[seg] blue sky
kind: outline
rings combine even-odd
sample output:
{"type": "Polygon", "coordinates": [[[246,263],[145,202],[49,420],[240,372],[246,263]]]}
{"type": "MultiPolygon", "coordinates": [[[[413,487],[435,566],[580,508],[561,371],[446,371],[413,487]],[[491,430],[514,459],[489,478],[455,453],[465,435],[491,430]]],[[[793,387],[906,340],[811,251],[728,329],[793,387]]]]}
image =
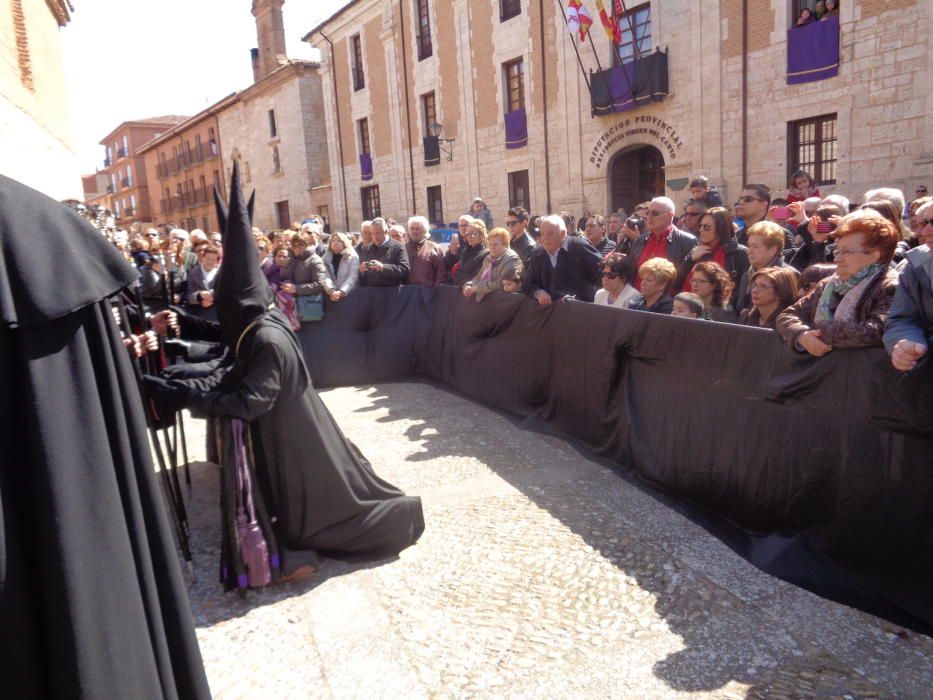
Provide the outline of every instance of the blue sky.
{"type": "MultiPolygon", "coordinates": [[[[256,45],[255,21],[250,12],[251,0],[161,0],[157,4],[140,0],[77,0],[72,22],[60,32],[75,145],[83,173],[89,173],[102,166],[103,150],[97,143],[122,121],[167,114],[192,115],[235,90],[243,89],[253,81],[249,50],[256,45]]],[[[300,40],[304,34],[346,4],[347,0],[287,0],[284,9],[287,49],[291,58],[315,58],[312,48],[300,40]]]]}

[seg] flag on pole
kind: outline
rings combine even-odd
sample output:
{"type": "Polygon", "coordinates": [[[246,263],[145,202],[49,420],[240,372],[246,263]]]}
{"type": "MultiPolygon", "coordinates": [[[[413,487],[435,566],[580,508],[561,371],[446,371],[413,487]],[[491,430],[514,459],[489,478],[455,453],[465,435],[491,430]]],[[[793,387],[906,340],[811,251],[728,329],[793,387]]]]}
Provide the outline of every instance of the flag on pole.
{"type": "Polygon", "coordinates": [[[620,43],[621,37],[618,25],[612,21],[606,10],[602,0],[595,0],[600,19],[609,40],[614,44],[620,43]]]}
{"type": "Polygon", "coordinates": [[[571,33],[578,32],[580,41],[585,41],[588,32],[593,22],[592,17],[583,5],[580,0],[569,0],[566,11],[568,27],[571,33]]]}

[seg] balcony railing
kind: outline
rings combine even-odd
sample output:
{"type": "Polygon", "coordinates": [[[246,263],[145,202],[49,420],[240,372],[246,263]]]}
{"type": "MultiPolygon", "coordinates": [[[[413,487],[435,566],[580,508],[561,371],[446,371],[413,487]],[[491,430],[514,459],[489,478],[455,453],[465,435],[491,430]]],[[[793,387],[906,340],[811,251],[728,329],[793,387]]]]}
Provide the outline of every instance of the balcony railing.
{"type": "Polygon", "coordinates": [[[127,157],[129,151],[125,148],[121,147],[117,149],[117,158],[123,158],[127,157]]]}
{"type": "Polygon", "coordinates": [[[121,187],[124,188],[130,187],[131,184],[129,179],[124,177],[121,181],[121,187]]]}
{"type": "Polygon", "coordinates": [[[166,163],[157,163],[156,174],[158,179],[164,179],[168,177],[168,169],[166,163]]]}
{"type": "Polygon", "coordinates": [[[204,158],[202,151],[202,146],[198,145],[190,151],[190,159],[192,164],[197,164],[203,162],[204,158]]]}
{"type": "Polygon", "coordinates": [[[126,207],[123,211],[122,216],[125,217],[130,217],[135,215],[135,208],[131,207],[126,207]]]}
{"type": "Polygon", "coordinates": [[[178,173],[180,168],[178,160],[179,159],[173,158],[167,161],[169,168],[169,174],[173,174],[178,173]]]}
{"type": "Polygon", "coordinates": [[[110,157],[105,157],[103,163],[104,167],[108,167],[112,165],[112,161],[110,157]]]}
{"type": "Polygon", "coordinates": [[[172,206],[171,199],[165,200],[167,199],[160,199],[160,211],[163,213],[171,213],[173,210],[172,206]]]}
{"type": "Polygon", "coordinates": [[[109,183],[106,187],[106,191],[109,195],[110,194],[114,193],[115,189],[113,185],[109,183]]]}

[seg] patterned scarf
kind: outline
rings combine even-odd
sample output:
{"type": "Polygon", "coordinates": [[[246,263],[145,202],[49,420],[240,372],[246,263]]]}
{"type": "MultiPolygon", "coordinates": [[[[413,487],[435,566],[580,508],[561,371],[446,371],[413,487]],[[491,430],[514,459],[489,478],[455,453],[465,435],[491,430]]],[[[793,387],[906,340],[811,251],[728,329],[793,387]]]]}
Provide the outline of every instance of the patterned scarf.
{"type": "Polygon", "coordinates": [[[885,269],[886,265],[879,263],[872,263],[844,281],[834,274],[824,289],[820,298],[815,317],[816,322],[838,320],[848,322],[853,320],[856,307],[866,289],[875,275],[885,269]],[[831,302],[834,294],[838,294],[842,299],[834,311],[831,307],[831,302]]]}

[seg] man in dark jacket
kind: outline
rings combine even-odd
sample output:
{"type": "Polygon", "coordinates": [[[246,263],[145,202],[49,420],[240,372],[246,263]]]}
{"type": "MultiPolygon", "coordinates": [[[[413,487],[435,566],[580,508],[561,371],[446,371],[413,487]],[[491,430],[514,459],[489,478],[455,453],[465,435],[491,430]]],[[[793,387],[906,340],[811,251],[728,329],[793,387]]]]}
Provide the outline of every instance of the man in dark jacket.
{"type": "MultiPolygon", "coordinates": [[[[923,245],[908,252],[886,323],[883,339],[885,347],[891,356],[893,366],[900,371],[910,371],[925,361],[933,331],[933,258],[928,245],[923,245]]],[[[927,214],[933,214],[933,206],[926,205],[927,214]]],[[[928,223],[923,226],[933,232],[933,223],[928,223]]]]}
{"type": "Polygon", "coordinates": [[[604,257],[614,250],[616,244],[607,238],[606,233],[607,230],[605,218],[597,214],[587,218],[584,232],[587,239],[594,248],[604,257]]]}
{"type": "MultiPolygon", "coordinates": [[[[628,253],[637,270],[649,259],[657,257],[667,259],[680,269],[685,258],[697,244],[696,237],[679,229],[673,225],[675,206],[673,201],[666,197],[656,197],[651,202],[647,212],[646,223],[647,231],[632,242],[628,253]]],[[[675,288],[682,284],[687,272],[682,272],[675,284],[675,288]]],[[[640,291],[640,278],[636,277],[635,285],[640,291]]]]}
{"type": "Polygon", "coordinates": [[[550,215],[539,219],[540,245],[532,252],[525,279],[525,293],[536,300],[541,305],[547,305],[566,296],[573,296],[582,301],[592,302],[597,288],[600,283],[600,268],[601,256],[585,238],[568,236],[565,221],[559,215],[550,215]]]}
{"type": "Polygon", "coordinates": [[[747,246],[747,230],[756,223],[766,220],[771,202],[771,191],[767,185],[758,183],[745,184],[742,193],[738,200],[738,204],[736,208],[736,216],[742,219],[744,225],[736,234],[736,238],[739,244],[747,246]]]}
{"type": "Polygon", "coordinates": [[[530,263],[531,254],[536,244],[534,240],[527,232],[530,216],[528,212],[522,207],[514,207],[507,212],[506,226],[511,236],[510,246],[519,256],[525,269],[527,269],[530,263]]]}
{"type": "Polygon", "coordinates": [[[423,216],[414,216],[408,219],[409,242],[405,246],[411,267],[408,283],[428,288],[440,286],[446,279],[447,275],[444,262],[444,253],[437,244],[428,237],[429,225],[427,218],[423,216]]]}
{"type": "Polygon", "coordinates": [[[359,278],[361,287],[394,286],[404,284],[407,280],[410,270],[410,262],[406,251],[403,245],[387,235],[388,225],[384,218],[375,218],[371,223],[372,237],[373,241],[370,246],[364,246],[360,253],[360,274],[359,278]]]}

